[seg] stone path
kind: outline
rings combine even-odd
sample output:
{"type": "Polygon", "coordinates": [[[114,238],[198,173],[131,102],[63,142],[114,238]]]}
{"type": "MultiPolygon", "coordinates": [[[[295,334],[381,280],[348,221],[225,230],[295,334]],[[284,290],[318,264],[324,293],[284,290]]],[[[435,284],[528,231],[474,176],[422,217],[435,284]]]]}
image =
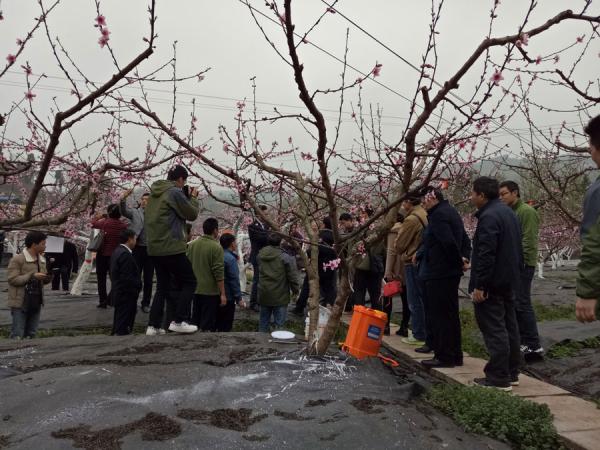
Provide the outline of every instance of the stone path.
{"type": "MultiPolygon", "coordinates": [[[[550,409],[554,417],[554,424],[560,437],[568,448],[577,449],[596,450],[600,449],[600,409],[593,403],[582,399],[561,388],[522,374],[519,377],[520,385],[513,388],[512,394],[526,398],[537,403],[546,404],[550,409]]],[[[432,375],[444,381],[466,385],[473,385],[473,378],[483,376],[483,370],[486,360],[471,357],[465,354],[463,367],[432,369],[427,371],[432,375]]],[[[415,347],[402,342],[400,337],[394,334],[399,326],[392,323],[390,336],[384,336],[383,343],[391,351],[399,357],[418,366],[421,360],[431,358],[431,355],[418,354],[414,351],[415,347]]],[[[351,314],[344,314],[342,321],[349,325],[351,314]]]]}

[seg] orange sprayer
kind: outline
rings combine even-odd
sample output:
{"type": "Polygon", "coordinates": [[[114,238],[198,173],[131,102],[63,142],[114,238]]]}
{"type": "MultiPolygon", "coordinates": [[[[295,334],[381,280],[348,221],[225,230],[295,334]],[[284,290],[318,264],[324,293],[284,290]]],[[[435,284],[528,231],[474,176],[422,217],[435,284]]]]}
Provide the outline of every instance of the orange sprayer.
{"type": "Polygon", "coordinates": [[[345,342],[342,347],[343,350],[349,353],[358,359],[362,359],[371,356],[377,356],[382,342],[384,329],[387,322],[387,314],[383,312],[362,306],[354,306],[354,311],[345,342]]]}

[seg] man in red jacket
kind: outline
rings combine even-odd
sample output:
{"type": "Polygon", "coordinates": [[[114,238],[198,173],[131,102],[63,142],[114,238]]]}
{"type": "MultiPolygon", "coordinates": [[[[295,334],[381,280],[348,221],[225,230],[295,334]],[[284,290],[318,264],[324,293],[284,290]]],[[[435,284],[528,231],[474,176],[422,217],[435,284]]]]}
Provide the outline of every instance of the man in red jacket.
{"type": "Polygon", "coordinates": [[[112,204],[107,207],[107,214],[99,216],[91,223],[92,227],[99,229],[104,233],[104,237],[101,249],[97,252],[96,259],[96,271],[98,282],[99,303],[98,308],[106,309],[108,306],[112,306],[112,301],[110,296],[107,292],[106,281],[110,266],[110,258],[113,252],[120,242],[120,233],[127,228],[126,223],[120,220],[121,216],[119,205],[112,204]]]}

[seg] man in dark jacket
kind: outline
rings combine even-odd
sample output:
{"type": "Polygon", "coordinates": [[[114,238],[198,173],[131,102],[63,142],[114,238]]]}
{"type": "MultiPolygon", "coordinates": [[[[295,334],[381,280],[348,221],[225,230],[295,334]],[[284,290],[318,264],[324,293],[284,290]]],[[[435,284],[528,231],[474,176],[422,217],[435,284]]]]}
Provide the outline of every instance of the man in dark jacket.
{"type": "Polygon", "coordinates": [[[168,173],[167,180],[160,180],[153,183],[150,190],[150,196],[145,211],[145,226],[148,254],[152,257],[156,269],[157,281],[157,289],[164,298],[171,296],[176,309],[174,320],[169,326],[169,330],[180,333],[192,333],[197,331],[197,327],[188,323],[191,313],[191,304],[193,295],[196,288],[196,279],[190,262],[186,256],[187,243],[186,226],[186,221],[194,221],[197,217],[199,212],[198,191],[194,188],[188,189],[186,185],[188,173],[184,167],[176,165],[168,173]]]}
{"type": "MultiPolygon", "coordinates": [[[[255,311],[258,311],[257,294],[257,290],[259,279],[259,267],[258,254],[262,248],[267,245],[267,238],[270,226],[265,222],[258,218],[248,226],[248,235],[251,245],[251,250],[249,260],[253,267],[253,276],[250,300],[250,308],[255,311]]],[[[264,214],[268,214],[268,207],[265,205],[260,205],[259,208],[264,214]]]]}
{"type": "MultiPolygon", "coordinates": [[[[323,228],[319,230],[318,253],[318,270],[319,284],[321,303],[324,306],[333,305],[337,294],[337,269],[330,266],[331,262],[337,259],[337,255],[333,247],[334,243],[333,233],[330,227],[332,223],[328,220],[323,220],[323,228]]],[[[304,316],[304,311],[308,303],[309,291],[309,283],[308,276],[305,275],[300,294],[292,313],[300,316],[304,316]]],[[[311,257],[310,247],[307,251],[307,257],[311,257]]]]}
{"type": "Polygon", "coordinates": [[[499,201],[499,186],[497,180],[487,177],[479,177],[473,184],[471,200],[478,210],[476,214],[478,223],[473,242],[472,267],[469,288],[474,304],[476,320],[481,331],[490,357],[484,369],[485,378],[476,378],[475,382],[480,385],[510,391],[513,385],[518,385],[518,378],[520,358],[520,340],[513,296],[520,280],[523,264],[523,256],[521,240],[521,232],[517,217],[509,207],[499,201]]]}
{"type": "Polygon", "coordinates": [[[111,256],[110,265],[111,283],[112,283],[111,289],[114,306],[114,310],[113,335],[127,335],[133,332],[135,318],[137,307],[137,299],[142,286],[138,268],[132,253],[134,247],[136,242],[136,235],[133,230],[128,229],[121,231],[120,241],[120,245],[116,248],[111,256]]]}
{"type": "MultiPolygon", "coordinates": [[[[427,327],[428,339],[433,344],[434,358],[421,361],[426,367],[447,367],[462,366],[463,362],[459,308],[458,289],[461,278],[470,258],[471,244],[464,228],[463,222],[458,212],[443,197],[441,191],[433,188],[426,188],[422,192],[424,206],[428,213],[428,225],[424,232],[422,249],[419,253],[419,277],[424,283],[424,302],[427,327]]],[[[419,352],[428,352],[430,348],[419,348],[419,352]]]]}
{"type": "MultiPolygon", "coordinates": [[[[578,298],[576,305],[576,311],[577,319],[582,322],[590,322],[598,319],[598,303],[600,299],[600,176],[587,190],[584,201],[583,216],[580,235],[581,235],[582,249],[576,284],[576,294],[578,298]]],[[[589,137],[590,153],[593,162],[600,168],[600,116],[596,116],[589,122],[584,131],[589,137]]]]}
{"type": "Polygon", "coordinates": [[[69,282],[71,273],[77,273],[79,265],[79,258],[76,246],[65,238],[64,241],[62,253],[46,253],[45,255],[50,264],[53,276],[52,281],[52,290],[59,290],[62,280],[62,287],[64,292],[69,292],[69,282]]]}

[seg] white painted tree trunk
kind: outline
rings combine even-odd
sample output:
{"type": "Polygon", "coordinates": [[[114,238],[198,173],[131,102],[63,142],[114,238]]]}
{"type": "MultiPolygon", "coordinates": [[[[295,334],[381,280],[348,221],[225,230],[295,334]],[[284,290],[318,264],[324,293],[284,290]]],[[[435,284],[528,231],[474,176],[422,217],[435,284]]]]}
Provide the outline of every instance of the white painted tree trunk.
{"type": "Polygon", "coordinates": [[[94,236],[96,232],[99,232],[99,230],[91,229],[90,236],[85,244],[86,246],[84,261],[82,265],[79,270],[77,277],[73,284],[71,291],[70,290],[71,295],[83,295],[83,286],[87,281],[92,270],[93,260],[93,254],[87,248],[91,240],[94,236]]]}
{"type": "Polygon", "coordinates": [[[247,281],[246,270],[249,265],[244,263],[244,250],[246,243],[248,237],[246,233],[238,232],[236,238],[237,243],[238,247],[238,252],[239,260],[238,258],[239,275],[240,287],[242,292],[247,292],[247,281]]]}

